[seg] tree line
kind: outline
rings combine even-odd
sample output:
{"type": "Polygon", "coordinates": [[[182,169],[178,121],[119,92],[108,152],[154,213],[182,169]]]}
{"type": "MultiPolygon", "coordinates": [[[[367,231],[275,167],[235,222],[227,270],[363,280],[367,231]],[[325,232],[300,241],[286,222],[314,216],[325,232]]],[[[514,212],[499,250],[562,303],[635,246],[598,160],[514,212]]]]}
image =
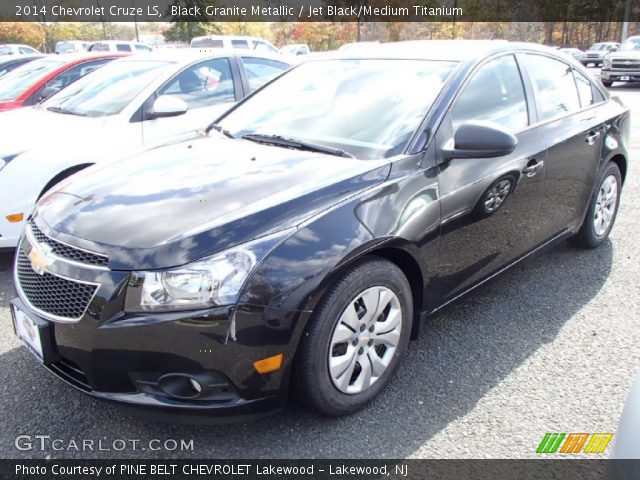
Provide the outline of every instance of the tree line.
{"type": "MultiPolygon", "coordinates": [[[[393,41],[423,39],[502,39],[583,48],[600,41],[620,41],[622,26],[621,22],[402,22],[186,22],[175,21],[171,23],[138,23],[139,34],[163,35],[166,42],[189,42],[193,37],[210,34],[229,34],[255,36],[267,39],[280,46],[292,43],[307,43],[315,52],[335,49],[346,43],[358,41],[393,41]]],[[[44,51],[52,51],[56,42],[63,40],[79,40],[94,41],[106,39],[135,40],[135,30],[133,24],[101,22],[60,22],[54,23],[22,22],[0,22],[0,43],[24,43],[44,51]]],[[[640,34],[640,22],[632,22],[629,27],[629,35],[640,34]]]]}

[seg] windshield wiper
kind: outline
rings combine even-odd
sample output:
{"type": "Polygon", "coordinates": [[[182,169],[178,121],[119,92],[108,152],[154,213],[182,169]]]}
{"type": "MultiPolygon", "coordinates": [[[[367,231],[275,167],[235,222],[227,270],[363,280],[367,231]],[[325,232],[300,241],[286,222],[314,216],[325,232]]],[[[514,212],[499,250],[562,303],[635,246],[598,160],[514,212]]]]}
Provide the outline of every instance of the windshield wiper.
{"type": "Polygon", "coordinates": [[[205,133],[207,134],[212,130],[214,130],[230,138],[235,138],[228,130],[217,124],[213,123],[212,123],[205,129],[205,133]]]}
{"type": "Polygon", "coordinates": [[[259,134],[255,133],[242,136],[243,139],[260,143],[295,149],[324,153],[331,155],[349,158],[356,158],[353,155],[343,150],[324,146],[292,138],[289,138],[279,135],[259,134]]]}
{"type": "Polygon", "coordinates": [[[73,111],[60,107],[52,106],[47,108],[48,111],[51,111],[57,113],[72,115],[85,117],[88,116],[87,114],[73,111]]]}

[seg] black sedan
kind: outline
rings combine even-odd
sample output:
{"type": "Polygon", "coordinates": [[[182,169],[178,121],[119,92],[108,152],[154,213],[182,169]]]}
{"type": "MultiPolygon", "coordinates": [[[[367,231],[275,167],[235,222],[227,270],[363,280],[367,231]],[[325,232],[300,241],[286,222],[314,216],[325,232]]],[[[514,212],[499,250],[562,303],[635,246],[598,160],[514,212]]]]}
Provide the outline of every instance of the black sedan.
{"type": "Polygon", "coordinates": [[[387,385],[424,318],[515,263],[565,238],[582,247],[594,248],[606,241],[615,220],[628,162],[629,113],[578,65],[551,50],[533,45],[502,42],[411,42],[378,46],[377,50],[312,59],[272,81],[198,134],[109,167],[92,167],[44,195],[30,218],[16,256],[15,277],[18,298],[12,300],[16,331],[40,361],[59,377],[95,397],[117,401],[139,412],[190,421],[246,418],[281,408],[291,394],[316,411],[333,416],[357,411],[378,395],[387,385]]]}

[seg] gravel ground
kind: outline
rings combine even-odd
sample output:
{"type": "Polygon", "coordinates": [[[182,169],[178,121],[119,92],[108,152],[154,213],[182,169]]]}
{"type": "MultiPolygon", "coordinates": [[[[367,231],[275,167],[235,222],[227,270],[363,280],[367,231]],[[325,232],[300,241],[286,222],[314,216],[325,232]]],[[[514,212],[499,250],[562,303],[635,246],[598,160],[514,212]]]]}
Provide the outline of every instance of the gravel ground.
{"type": "MultiPolygon", "coordinates": [[[[150,451],[149,439],[193,440],[193,451],[172,451],[172,456],[226,458],[258,457],[281,458],[412,458],[510,458],[535,457],[535,450],[545,432],[614,432],[633,377],[640,364],[640,241],[640,178],[631,164],[617,222],[610,241],[595,251],[578,251],[564,244],[520,265],[441,312],[427,324],[420,339],[413,343],[400,371],[386,392],[366,410],[347,418],[325,420],[294,405],[285,412],[249,425],[217,427],[174,426],[131,418],[110,404],[96,401],[57,380],[36,362],[13,335],[7,301],[14,295],[11,277],[11,255],[0,255],[0,403],[2,434],[0,441],[0,457],[79,457],[102,458],[127,457],[166,458],[167,451],[150,451]],[[100,448],[119,448],[116,439],[139,440],[138,450],[111,451],[41,450],[35,441],[33,450],[21,451],[14,446],[15,438],[19,435],[45,435],[67,441],[86,439],[103,442],[100,448]]],[[[613,89],[635,112],[640,112],[640,89],[622,87],[613,89]]],[[[640,157],[640,130],[635,122],[632,135],[632,157],[640,157]]]]}

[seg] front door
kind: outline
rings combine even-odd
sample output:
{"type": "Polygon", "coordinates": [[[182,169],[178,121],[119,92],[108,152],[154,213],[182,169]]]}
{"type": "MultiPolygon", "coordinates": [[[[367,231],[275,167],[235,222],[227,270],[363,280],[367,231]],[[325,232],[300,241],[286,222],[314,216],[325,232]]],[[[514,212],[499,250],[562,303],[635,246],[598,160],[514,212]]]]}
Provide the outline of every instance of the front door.
{"type": "Polygon", "coordinates": [[[450,300],[478,281],[496,271],[540,242],[538,227],[540,200],[544,183],[545,153],[536,129],[529,127],[531,120],[523,80],[518,63],[513,55],[504,55],[488,61],[476,69],[451,108],[436,136],[436,143],[441,150],[451,147],[456,129],[462,124],[472,121],[486,121],[491,122],[513,133],[518,139],[518,145],[511,154],[495,158],[469,158],[443,159],[439,168],[439,183],[441,203],[441,238],[439,276],[439,296],[445,301],[450,300]]]}
{"type": "Polygon", "coordinates": [[[174,117],[166,118],[146,119],[142,122],[143,140],[145,148],[150,148],[169,141],[178,136],[207,126],[236,102],[236,85],[240,79],[234,79],[230,60],[226,58],[215,58],[193,64],[179,73],[162,86],[145,104],[145,109],[149,109],[157,96],[164,95],[175,96],[185,101],[188,106],[188,110],[185,114],[174,117]]]}

